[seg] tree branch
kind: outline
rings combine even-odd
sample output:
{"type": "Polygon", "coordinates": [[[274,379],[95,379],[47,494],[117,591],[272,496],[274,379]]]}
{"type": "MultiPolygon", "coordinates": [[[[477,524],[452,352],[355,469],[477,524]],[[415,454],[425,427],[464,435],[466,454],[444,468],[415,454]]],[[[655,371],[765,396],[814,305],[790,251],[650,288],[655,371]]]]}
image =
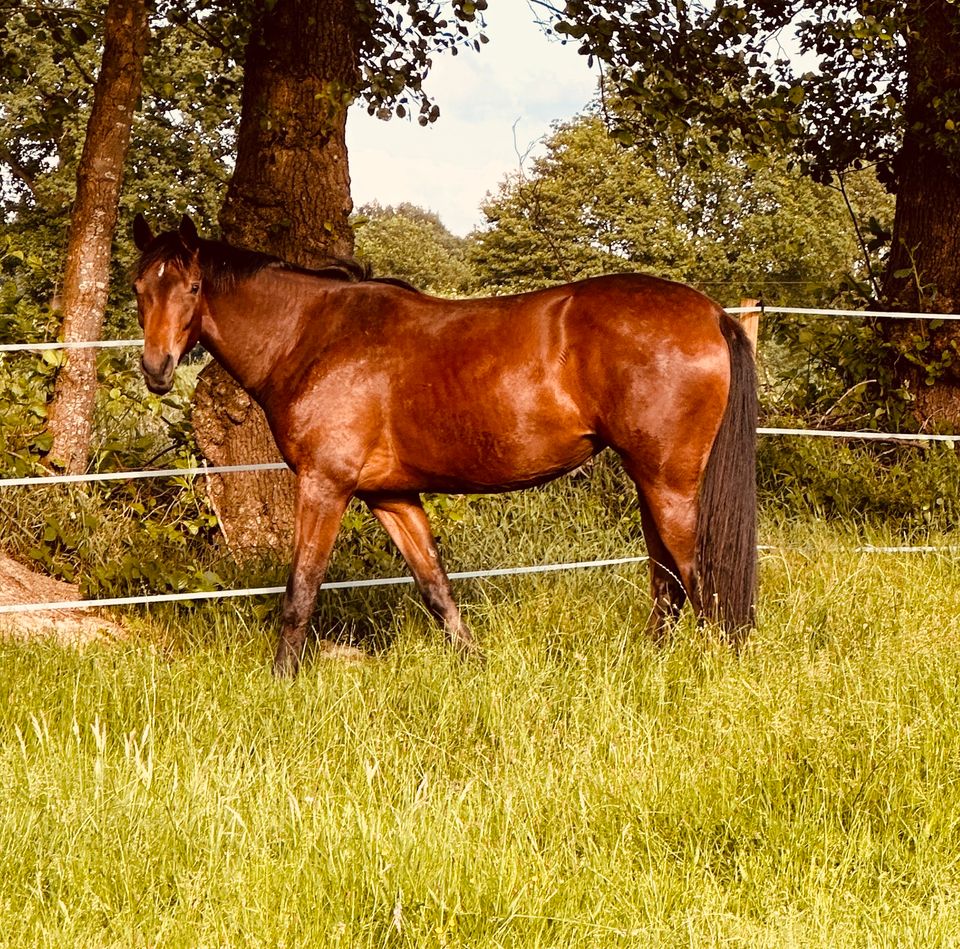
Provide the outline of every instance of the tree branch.
{"type": "Polygon", "coordinates": [[[873,268],[868,249],[861,230],[858,219],[847,192],[842,173],[838,173],[837,178],[838,182],[837,189],[841,193],[856,234],[867,270],[869,280],[875,299],[880,300],[880,292],[877,278],[873,268]]]}
{"type": "Polygon", "coordinates": [[[24,184],[39,204],[39,197],[35,181],[32,175],[18,163],[6,145],[0,144],[0,162],[6,165],[14,177],[24,184]]]}

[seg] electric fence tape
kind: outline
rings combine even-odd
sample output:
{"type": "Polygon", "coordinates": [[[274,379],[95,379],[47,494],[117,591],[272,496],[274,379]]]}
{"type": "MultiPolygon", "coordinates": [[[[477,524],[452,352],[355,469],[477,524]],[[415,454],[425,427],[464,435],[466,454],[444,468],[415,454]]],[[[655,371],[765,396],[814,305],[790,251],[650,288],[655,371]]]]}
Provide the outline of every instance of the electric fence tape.
{"type": "MultiPolygon", "coordinates": [[[[758,305],[747,307],[726,307],[726,312],[732,314],[740,314],[757,312],[822,316],[842,316],[858,318],[922,319],[938,321],[953,321],[960,320],[960,314],[945,314],[887,311],[866,311],[820,308],[791,307],[758,305]]],[[[84,341],[57,341],[33,343],[8,343],[0,344],[0,353],[57,351],[75,349],[139,347],[143,345],[143,339],[123,339],[119,340],[84,341]]]]}

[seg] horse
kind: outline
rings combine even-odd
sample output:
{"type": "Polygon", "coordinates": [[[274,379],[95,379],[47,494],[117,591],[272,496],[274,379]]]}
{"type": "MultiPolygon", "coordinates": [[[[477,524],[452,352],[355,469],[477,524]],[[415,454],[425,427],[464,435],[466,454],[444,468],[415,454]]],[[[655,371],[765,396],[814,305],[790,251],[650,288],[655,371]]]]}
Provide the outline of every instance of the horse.
{"type": "Polygon", "coordinates": [[[428,295],[398,281],[365,278],[345,266],[312,271],[269,255],[202,238],[187,215],[177,229],[155,234],[140,214],[132,227],[140,257],[133,286],[145,342],[140,366],[148,390],[162,395],[172,388],[176,366],[200,342],[263,409],[281,455],[296,476],[294,547],[273,668],[276,676],[294,676],[301,663],[308,625],[345,508],[354,495],[366,504],[404,556],[425,604],[453,644],[467,652],[477,649],[473,634],[461,616],[420,499],[423,492],[470,494],[504,492],[540,485],[581,466],[607,446],[615,451],[635,485],[649,561],[652,604],[645,630],[654,641],[663,641],[687,600],[701,623],[717,623],[724,638],[739,648],[755,621],[756,533],[756,378],[752,346],[740,325],[714,301],[687,285],[643,274],[608,274],[518,295],[452,300],[428,295]]]}

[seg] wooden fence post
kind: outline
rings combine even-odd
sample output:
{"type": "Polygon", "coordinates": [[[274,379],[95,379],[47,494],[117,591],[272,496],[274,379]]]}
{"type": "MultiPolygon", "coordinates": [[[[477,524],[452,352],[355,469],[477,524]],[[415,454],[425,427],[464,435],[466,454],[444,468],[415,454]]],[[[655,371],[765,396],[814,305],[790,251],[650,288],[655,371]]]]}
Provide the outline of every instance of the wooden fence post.
{"type": "Polygon", "coordinates": [[[749,312],[743,312],[739,314],[740,321],[750,340],[753,349],[754,355],[756,355],[761,311],[760,310],[760,301],[756,299],[747,298],[740,300],[740,308],[758,308],[749,312]]]}

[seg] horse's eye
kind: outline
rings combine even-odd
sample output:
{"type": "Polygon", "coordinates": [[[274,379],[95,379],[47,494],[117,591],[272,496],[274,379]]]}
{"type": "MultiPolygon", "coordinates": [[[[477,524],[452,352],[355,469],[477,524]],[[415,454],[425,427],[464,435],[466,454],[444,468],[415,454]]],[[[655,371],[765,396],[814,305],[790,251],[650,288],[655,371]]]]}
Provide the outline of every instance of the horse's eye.
{"type": "Polygon", "coordinates": [[[193,283],[190,289],[190,293],[194,295],[198,294],[200,287],[200,283],[193,283]]]}

